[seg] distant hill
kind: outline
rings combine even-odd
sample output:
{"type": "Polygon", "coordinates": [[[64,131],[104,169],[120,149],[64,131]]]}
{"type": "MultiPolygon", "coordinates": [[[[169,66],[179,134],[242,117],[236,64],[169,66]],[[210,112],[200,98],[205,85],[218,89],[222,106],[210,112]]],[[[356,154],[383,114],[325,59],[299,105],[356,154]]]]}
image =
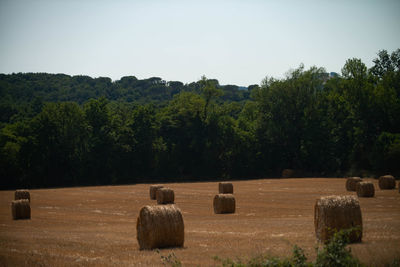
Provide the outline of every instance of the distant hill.
{"type": "MultiPolygon", "coordinates": [[[[187,84],[177,81],[166,81],[159,77],[153,77],[146,79],[138,79],[134,76],[127,76],[123,77],[119,80],[113,81],[107,77],[102,77],[94,78],[84,75],[72,76],[64,74],[34,73],[17,73],[15,74],[0,74],[0,103],[1,121],[6,122],[9,117],[14,113],[16,106],[25,105],[34,101],[49,102],[60,102],[71,101],[81,104],[92,98],[105,97],[112,101],[124,102],[141,104],[152,103],[158,106],[163,105],[174,97],[173,96],[183,91],[194,92],[200,92],[201,86],[199,82],[194,82],[187,84]]],[[[218,101],[222,102],[243,101],[249,99],[250,94],[247,88],[234,85],[226,85],[222,86],[215,80],[218,88],[222,90],[223,94],[218,101]]]]}
{"type": "MultiPolygon", "coordinates": [[[[58,102],[61,101],[74,101],[80,103],[84,102],[91,98],[97,98],[103,96],[111,100],[144,103],[152,102],[156,103],[171,100],[174,95],[182,91],[193,91],[197,92],[201,89],[199,82],[193,82],[188,84],[184,84],[179,81],[166,81],[158,77],[153,77],[146,79],[138,79],[134,76],[127,76],[123,77],[119,80],[113,81],[107,77],[102,77],[94,78],[82,75],[74,76],[63,74],[35,73],[19,73],[15,74],[0,74],[0,93],[1,99],[8,99],[15,102],[30,101],[36,97],[40,97],[44,101],[58,102]]],[[[217,85],[224,93],[222,99],[225,101],[241,101],[249,98],[247,87],[241,87],[234,85],[221,85],[215,80],[217,85]]]]}

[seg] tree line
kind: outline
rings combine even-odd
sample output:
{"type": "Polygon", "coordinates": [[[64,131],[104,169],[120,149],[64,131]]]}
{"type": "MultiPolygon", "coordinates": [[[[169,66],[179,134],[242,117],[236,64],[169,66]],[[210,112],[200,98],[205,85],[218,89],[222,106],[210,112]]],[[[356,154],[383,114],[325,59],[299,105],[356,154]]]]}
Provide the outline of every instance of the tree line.
{"type": "MultiPolygon", "coordinates": [[[[119,80],[113,81],[109,78],[105,77],[93,78],[81,75],[73,76],[62,74],[34,73],[17,73],[12,75],[0,74],[0,123],[8,123],[12,120],[14,116],[23,112],[35,101],[37,106],[40,102],[76,102],[81,105],[90,99],[95,99],[104,97],[111,101],[134,103],[143,105],[151,103],[158,107],[164,106],[177,94],[181,92],[191,92],[200,93],[201,89],[199,82],[194,82],[187,84],[177,81],[165,81],[158,77],[153,77],[146,79],[138,79],[134,76],[127,76],[123,77],[119,80]]],[[[217,100],[220,102],[238,102],[248,100],[250,96],[249,91],[234,85],[219,85],[217,80],[213,80],[224,94],[217,100]]]]}
{"type": "Polygon", "coordinates": [[[346,175],[367,175],[383,173],[400,174],[400,147],[400,48],[390,54],[385,50],[380,50],[370,69],[359,59],[353,58],[346,61],[339,76],[330,77],[323,68],[313,67],[305,69],[303,65],[289,72],[281,79],[267,77],[261,83],[242,90],[236,86],[220,86],[218,80],[204,78],[194,83],[166,82],[158,78],[139,80],[132,76],[113,82],[108,78],[93,79],[85,76],[71,76],[60,74],[0,74],[1,115],[0,128],[0,164],[1,188],[28,187],[41,187],[133,183],[159,179],[180,181],[222,178],[245,178],[279,176],[282,169],[289,168],[302,171],[303,175],[341,176],[346,175]]]}

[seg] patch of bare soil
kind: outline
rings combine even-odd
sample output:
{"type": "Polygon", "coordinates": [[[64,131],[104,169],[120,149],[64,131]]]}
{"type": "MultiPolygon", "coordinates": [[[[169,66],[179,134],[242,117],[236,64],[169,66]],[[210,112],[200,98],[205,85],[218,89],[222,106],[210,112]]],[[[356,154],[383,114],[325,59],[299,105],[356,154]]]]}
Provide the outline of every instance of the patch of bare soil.
{"type": "MultiPolygon", "coordinates": [[[[317,197],[336,194],[345,195],[355,195],[355,192],[347,192],[345,188],[345,179],[306,178],[302,179],[265,179],[233,182],[236,201],[236,214],[214,214],[212,203],[214,195],[218,193],[218,182],[194,183],[173,183],[165,185],[175,190],[175,204],[182,210],[185,226],[185,243],[183,248],[141,251],[136,240],[136,222],[141,206],[156,204],[156,200],[150,200],[149,191],[149,184],[126,186],[110,186],[31,190],[31,198],[32,220],[12,220],[10,204],[13,199],[14,191],[0,191],[0,265],[5,266],[155,266],[162,265],[161,257],[173,252],[182,262],[184,266],[209,266],[217,264],[212,257],[217,255],[222,258],[247,258],[262,254],[285,257],[290,255],[295,244],[303,248],[310,260],[315,258],[316,241],[313,220],[314,204],[317,197]]],[[[351,245],[352,251],[362,262],[373,265],[384,265],[400,255],[400,195],[398,190],[379,190],[377,180],[371,180],[375,184],[376,193],[374,198],[360,198],[364,229],[362,243],[351,245]]]]}

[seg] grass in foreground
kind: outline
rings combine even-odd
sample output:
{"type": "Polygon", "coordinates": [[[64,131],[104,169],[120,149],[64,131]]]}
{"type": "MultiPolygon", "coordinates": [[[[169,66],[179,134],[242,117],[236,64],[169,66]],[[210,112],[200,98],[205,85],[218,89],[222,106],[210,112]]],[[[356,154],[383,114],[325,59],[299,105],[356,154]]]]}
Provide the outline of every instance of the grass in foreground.
{"type": "MultiPolygon", "coordinates": [[[[315,262],[308,262],[303,250],[303,249],[295,245],[293,248],[293,255],[289,258],[283,258],[259,255],[249,260],[243,260],[222,259],[217,256],[214,257],[214,260],[223,267],[361,267],[366,266],[353,256],[350,248],[346,248],[349,243],[349,234],[351,230],[337,232],[332,239],[321,248],[317,248],[317,256],[315,262]]],[[[177,267],[183,266],[181,262],[173,252],[167,256],[161,256],[161,259],[164,265],[168,266],[177,267]]],[[[400,259],[396,259],[391,263],[384,266],[389,267],[400,267],[400,259]]]]}

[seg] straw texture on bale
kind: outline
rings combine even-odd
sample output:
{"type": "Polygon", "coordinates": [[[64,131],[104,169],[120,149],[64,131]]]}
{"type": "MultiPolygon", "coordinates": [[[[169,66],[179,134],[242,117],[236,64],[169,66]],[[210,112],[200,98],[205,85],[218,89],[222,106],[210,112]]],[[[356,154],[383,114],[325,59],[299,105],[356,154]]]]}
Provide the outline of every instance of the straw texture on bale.
{"type": "Polygon", "coordinates": [[[395,189],[395,178],[391,175],[384,175],[386,176],[381,176],[379,179],[379,188],[382,189],[395,189]]]}
{"type": "Polygon", "coordinates": [[[356,190],[358,197],[374,197],[375,191],[374,184],[371,182],[358,182],[356,186],[356,190]]]}
{"type": "Polygon", "coordinates": [[[157,204],[173,204],[174,202],[174,192],[172,189],[168,188],[161,188],[157,190],[156,193],[157,204]]]}
{"type": "Polygon", "coordinates": [[[349,236],[350,243],[361,242],[362,236],[362,218],[360,206],[357,197],[353,196],[328,196],[317,199],[314,208],[314,223],[317,239],[322,242],[326,242],[338,231],[348,229],[346,230],[352,229],[349,236]]]}
{"type": "Polygon", "coordinates": [[[30,203],[28,199],[19,199],[21,200],[16,200],[12,201],[11,206],[12,213],[12,217],[14,220],[21,219],[29,219],[31,218],[31,214],[30,203]]]}
{"type": "Polygon", "coordinates": [[[346,190],[349,191],[356,191],[356,187],[357,183],[361,182],[363,180],[359,177],[349,177],[348,179],[347,177],[346,184],[346,190]]]}
{"type": "Polygon", "coordinates": [[[150,199],[155,200],[156,198],[156,194],[157,190],[164,187],[165,186],[159,185],[151,185],[150,188],[150,199]]]}
{"type": "Polygon", "coordinates": [[[233,195],[231,194],[216,194],[213,201],[214,212],[215,214],[234,213],[235,213],[235,199],[233,195]]]}
{"type": "Polygon", "coordinates": [[[282,178],[291,178],[295,176],[295,171],[292,169],[284,169],[282,172],[282,178]]]}
{"type": "Polygon", "coordinates": [[[15,193],[15,200],[25,199],[29,199],[27,200],[30,201],[30,194],[28,190],[24,189],[19,189],[21,190],[16,190],[15,193]]]}
{"type": "Polygon", "coordinates": [[[140,249],[149,249],[171,247],[182,247],[184,244],[184,221],[180,209],[173,205],[157,205],[155,206],[146,206],[141,209],[137,221],[137,238],[140,249]]]}
{"type": "Polygon", "coordinates": [[[233,184],[229,182],[220,182],[219,185],[219,193],[222,194],[233,194],[233,184]]]}

